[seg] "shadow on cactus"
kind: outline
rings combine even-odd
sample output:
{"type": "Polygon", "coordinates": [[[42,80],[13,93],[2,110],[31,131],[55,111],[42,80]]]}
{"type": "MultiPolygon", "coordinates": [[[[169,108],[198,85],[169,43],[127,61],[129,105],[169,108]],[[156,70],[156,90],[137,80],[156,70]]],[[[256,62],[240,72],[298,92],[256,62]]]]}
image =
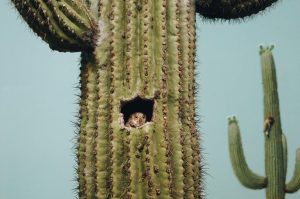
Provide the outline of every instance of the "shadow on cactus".
{"type": "Polygon", "coordinates": [[[196,87],[195,72],[195,41],[196,35],[195,20],[196,12],[208,18],[220,18],[229,19],[249,16],[273,4],[277,0],[247,0],[243,1],[229,0],[224,1],[214,0],[105,0],[11,0],[28,25],[54,50],[65,52],[81,52],[81,96],[78,127],[79,131],[78,135],[77,152],[78,195],[80,199],[124,198],[142,199],[149,198],[200,199],[203,195],[201,159],[196,121],[195,94],[196,87]]]}
{"type": "Polygon", "coordinates": [[[256,174],[250,170],[246,162],[243,151],[241,140],[240,131],[237,120],[234,116],[229,118],[229,145],[231,162],[235,173],[240,182],[246,187],[252,189],[266,189],[266,199],[285,199],[285,193],[293,193],[299,190],[300,186],[300,147],[296,153],[296,161],[294,174],[291,180],[286,184],[287,164],[287,143],[286,138],[282,131],[281,126],[279,103],[279,99],[277,91],[277,85],[275,65],[272,53],[274,46],[266,47],[261,46],[260,51],[262,72],[264,96],[264,118],[265,118],[263,130],[265,139],[265,177],[256,174]]]}

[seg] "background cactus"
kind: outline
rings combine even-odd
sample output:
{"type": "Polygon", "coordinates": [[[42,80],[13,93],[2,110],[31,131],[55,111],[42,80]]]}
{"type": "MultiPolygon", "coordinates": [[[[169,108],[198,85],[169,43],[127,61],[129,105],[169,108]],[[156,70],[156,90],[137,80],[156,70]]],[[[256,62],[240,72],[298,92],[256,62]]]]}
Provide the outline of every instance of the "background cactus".
{"type": "Polygon", "coordinates": [[[272,50],[274,46],[269,47],[261,47],[260,51],[261,59],[264,94],[264,118],[273,117],[275,121],[271,128],[270,127],[269,136],[265,131],[265,170],[266,176],[264,177],[258,175],[251,171],[248,166],[244,157],[238,123],[235,117],[229,118],[229,145],[231,162],[235,173],[241,183],[245,186],[252,189],[266,189],[266,198],[271,199],[277,198],[281,199],[285,198],[285,193],[293,193],[300,189],[300,147],[296,153],[296,159],[295,170],[293,178],[286,185],[287,161],[287,145],[285,135],[282,133],[279,106],[279,99],[277,91],[277,84],[275,66],[272,54],[272,50]]]}
{"type": "MultiPolygon", "coordinates": [[[[195,87],[194,68],[195,46],[195,7],[199,13],[209,8],[215,13],[221,11],[215,9],[226,4],[208,0],[209,5],[196,1],[196,7],[194,1],[170,1],[164,0],[152,2],[148,1],[90,1],[54,0],[48,1],[36,0],[28,1],[12,1],[23,17],[37,34],[49,44],[50,48],[60,51],[82,52],[81,71],[81,92],[79,132],[78,139],[78,166],[79,198],[201,198],[201,172],[199,144],[195,119],[195,101],[194,97],[195,87]],[[143,111],[147,116],[148,123],[140,128],[125,128],[126,116],[134,111],[143,111]],[[150,101],[148,108],[139,110],[128,106],[135,102],[145,105],[150,101]]],[[[251,5],[245,10],[238,10],[239,14],[226,11],[240,8],[244,8],[244,4],[232,0],[221,12],[225,11],[222,15],[213,17],[234,18],[247,16],[258,11],[252,1],[246,1],[245,5],[251,5]]],[[[262,9],[269,5],[269,1],[254,2],[262,9]]]]}

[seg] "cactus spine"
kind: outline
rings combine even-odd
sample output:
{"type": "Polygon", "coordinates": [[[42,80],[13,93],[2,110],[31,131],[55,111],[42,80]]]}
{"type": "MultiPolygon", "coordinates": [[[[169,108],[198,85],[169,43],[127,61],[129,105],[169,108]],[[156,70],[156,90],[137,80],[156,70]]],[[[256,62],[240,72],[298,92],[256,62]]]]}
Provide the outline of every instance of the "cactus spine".
{"type": "Polygon", "coordinates": [[[77,151],[78,169],[78,194],[80,199],[109,198],[121,199],[128,198],[138,199],[147,198],[202,198],[201,181],[202,180],[199,141],[196,125],[195,102],[195,15],[196,11],[204,15],[208,13],[208,9],[215,14],[220,6],[225,6],[220,15],[212,16],[218,18],[236,18],[250,15],[269,6],[272,1],[264,0],[257,2],[252,0],[244,1],[248,12],[239,9],[244,7],[243,3],[232,0],[229,6],[222,1],[182,0],[130,0],[126,1],[114,0],[11,0],[17,9],[28,24],[52,49],[65,52],[81,52],[81,79],[80,83],[81,95],[78,127],[79,129],[77,151]],[[142,112],[147,115],[147,123],[139,128],[129,128],[124,125],[129,114],[135,111],[142,112]],[[237,10],[233,15],[229,10],[237,10]]]}
{"type": "Polygon", "coordinates": [[[273,46],[270,47],[261,47],[260,51],[262,70],[264,97],[264,117],[267,118],[272,117],[275,121],[268,130],[270,135],[265,134],[265,169],[266,177],[260,176],[254,173],[249,169],[244,156],[241,141],[239,126],[235,117],[229,118],[229,146],[232,165],[235,173],[241,183],[245,186],[252,189],[266,189],[266,198],[271,199],[285,199],[285,193],[293,193],[300,189],[300,149],[297,150],[296,155],[296,163],[294,175],[290,182],[286,184],[287,162],[287,144],[285,135],[282,133],[279,106],[279,99],[277,89],[277,85],[275,65],[272,53],[273,46]]]}

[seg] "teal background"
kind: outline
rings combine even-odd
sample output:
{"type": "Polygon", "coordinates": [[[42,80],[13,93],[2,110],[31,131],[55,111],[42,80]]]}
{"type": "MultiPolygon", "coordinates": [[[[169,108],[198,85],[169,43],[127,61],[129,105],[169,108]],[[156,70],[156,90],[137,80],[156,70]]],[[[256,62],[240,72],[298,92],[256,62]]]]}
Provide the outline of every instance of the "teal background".
{"type": "MultiPolygon", "coordinates": [[[[262,128],[263,119],[262,90],[260,64],[258,52],[258,45],[262,43],[266,44],[275,43],[274,55],[277,66],[282,124],[288,140],[289,154],[288,180],[294,171],[295,151],[300,145],[300,102],[300,41],[299,37],[300,1],[296,0],[286,0],[280,2],[274,7],[255,17],[238,22],[211,22],[197,17],[197,56],[199,92],[198,97],[198,112],[200,116],[201,144],[203,151],[206,168],[206,191],[208,199],[229,198],[241,198],[245,199],[264,198],[264,191],[255,191],[247,189],[240,185],[233,173],[229,159],[227,129],[227,116],[235,114],[239,119],[246,158],[251,169],[260,174],[264,174],[264,152],[262,128]]],[[[75,88],[79,81],[79,53],[60,53],[51,51],[45,43],[33,33],[21,19],[7,0],[1,0],[0,5],[0,129],[0,198],[7,199],[71,199],[75,198],[74,192],[75,184],[73,180],[75,176],[74,168],[75,162],[73,143],[75,129],[72,124],[78,110],[76,94],[80,92],[75,88]]],[[[299,199],[300,191],[295,194],[287,195],[287,199],[299,199]]]]}

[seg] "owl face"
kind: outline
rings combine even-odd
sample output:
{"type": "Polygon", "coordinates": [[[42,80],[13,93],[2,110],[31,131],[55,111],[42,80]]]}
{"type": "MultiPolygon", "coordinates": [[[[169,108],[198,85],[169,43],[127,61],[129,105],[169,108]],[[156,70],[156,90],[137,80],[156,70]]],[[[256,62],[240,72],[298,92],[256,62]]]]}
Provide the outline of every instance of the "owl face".
{"type": "Polygon", "coordinates": [[[131,114],[129,118],[127,124],[126,122],[126,126],[132,127],[136,128],[141,126],[145,124],[146,122],[146,118],[145,114],[140,112],[136,112],[136,113],[131,114]]]}

